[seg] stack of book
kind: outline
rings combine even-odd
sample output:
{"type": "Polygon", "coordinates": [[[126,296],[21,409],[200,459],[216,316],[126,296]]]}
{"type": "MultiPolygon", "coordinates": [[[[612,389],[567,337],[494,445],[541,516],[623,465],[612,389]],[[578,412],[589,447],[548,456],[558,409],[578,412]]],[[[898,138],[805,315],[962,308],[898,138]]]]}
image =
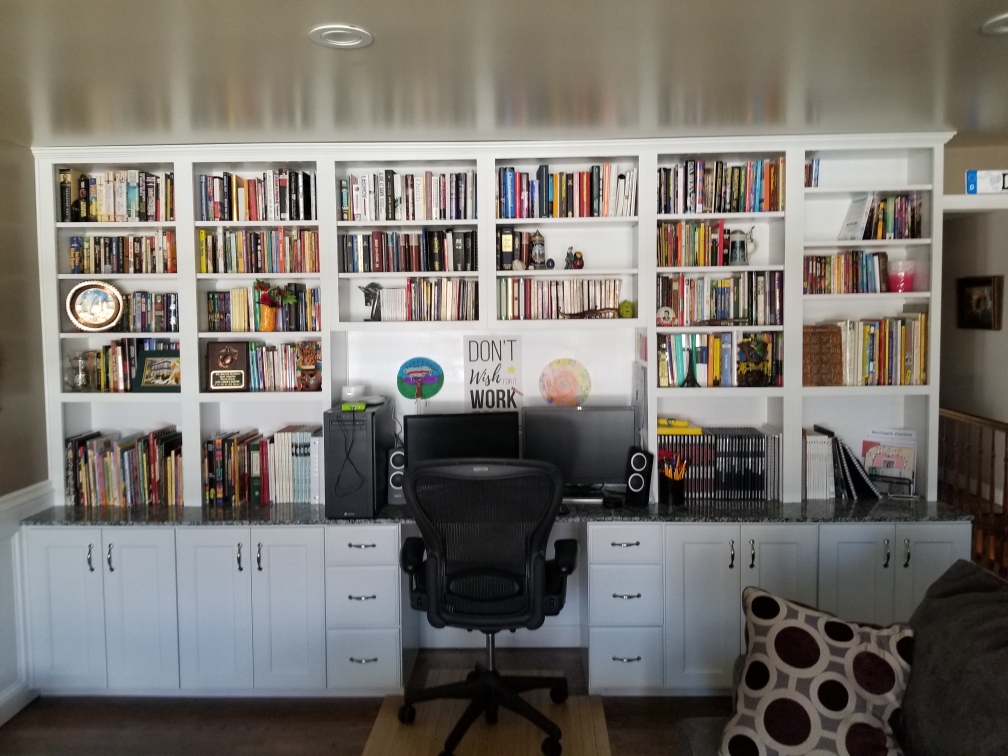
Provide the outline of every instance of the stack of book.
{"type": "Polygon", "coordinates": [[[831,431],[816,424],[811,430],[803,429],[803,449],[802,468],[803,500],[828,500],[833,499],[856,500],[860,499],[873,500],[880,498],[881,494],[870,478],[859,458],[855,456],[849,446],[843,442],[831,431]]]}
{"type": "Polygon", "coordinates": [[[72,354],[68,358],[67,391],[114,393],[151,390],[166,391],[180,391],[179,342],[156,339],[125,338],[114,340],[99,349],[72,354]],[[147,379],[145,384],[143,371],[145,367],[149,368],[147,379]]]}
{"type": "Polygon", "coordinates": [[[511,167],[498,167],[496,193],[497,217],[503,219],[604,217],[631,217],[636,215],[637,168],[629,167],[622,172],[617,164],[604,163],[583,171],[550,173],[548,164],[539,165],[534,176],[511,167]]]}
{"type": "Polygon", "coordinates": [[[723,161],[690,160],[671,166],[658,168],[658,214],[725,213],[750,213],[779,211],[784,210],[785,158],[781,158],[749,161],[743,164],[729,164],[723,161]]]}
{"type": "Polygon", "coordinates": [[[707,266],[720,266],[727,265],[729,261],[729,244],[728,231],[723,220],[716,221],[663,221],[658,224],[657,249],[657,263],[658,267],[707,266]]]}
{"type": "Polygon", "coordinates": [[[90,432],[65,439],[65,492],[67,505],[85,507],[182,506],[182,434],[172,425],[147,434],[137,433],[122,438],[118,432],[108,433],[90,432]]]}
{"type": "Polygon", "coordinates": [[[475,279],[453,278],[408,278],[404,288],[379,288],[381,321],[388,322],[419,321],[472,321],[478,319],[478,283],[475,279]]]}
{"type": "Polygon", "coordinates": [[[915,239],[922,237],[922,197],[916,193],[889,195],[879,193],[858,194],[852,198],[838,238],[840,241],[903,239],[915,239]]]}
{"type": "Polygon", "coordinates": [[[74,236],[69,238],[69,272],[73,274],[124,274],[178,273],[174,230],[163,230],[153,235],[135,236],[74,236]]]}
{"type": "Polygon", "coordinates": [[[123,315],[114,330],[118,332],[147,333],[179,332],[179,309],[177,293],[168,293],[137,291],[123,295],[123,315]]]}
{"type": "Polygon", "coordinates": [[[226,231],[219,228],[216,233],[199,230],[199,273],[239,273],[265,274],[274,273],[319,273],[320,252],[318,232],[314,230],[301,230],[284,233],[283,229],[260,231],[226,231]]]}
{"type": "Polygon", "coordinates": [[[424,229],[417,233],[389,232],[376,231],[343,235],[341,243],[341,272],[347,273],[380,272],[477,271],[477,232],[470,230],[430,230],[424,229]]]}
{"type": "Polygon", "coordinates": [[[779,500],[781,495],[781,434],[748,427],[705,427],[660,425],[658,431],[658,460],[687,460],[686,485],[686,498],[693,501],[712,500],[735,502],[759,500],[779,500]]]}
{"type": "Polygon", "coordinates": [[[926,312],[915,312],[912,305],[906,305],[901,316],[890,318],[848,320],[814,326],[806,325],[803,335],[803,385],[895,386],[927,384],[928,337],[928,317],[926,312]]]}
{"type": "Polygon", "coordinates": [[[709,275],[689,276],[683,273],[657,276],[656,307],[671,309],[659,313],[658,326],[727,325],[783,325],[783,271],[736,273],[726,277],[709,275]]]}
{"type": "Polygon", "coordinates": [[[207,291],[208,331],[215,332],[309,331],[321,331],[321,291],[319,287],[308,288],[301,283],[288,283],[281,287],[281,297],[293,300],[276,307],[262,304],[260,290],[254,286],[242,288],[233,288],[228,291],[207,291]],[[262,316],[267,306],[271,314],[265,323],[262,316]]]}
{"type": "Polygon", "coordinates": [[[817,188],[819,180],[819,166],[820,162],[819,158],[805,161],[804,168],[804,186],[807,188],[817,188]]]}
{"type": "Polygon", "coordinates": [[[389,168],[381,172],[358,175],[351,174],[340,182],[340,218],[344,221],[360,221],[471,220],[476,218],[476,173],[472,170],[448,173],[425,172],[421,174],[400,174],[389,168]]]}
{"type": "Polygon", "coordinates": [[[105,222],[126,223],[175,221],[173,173],[153,173],[132,169],[124,169],[99,172],[89,176],[69,168],[60,168],[59,172],[60,180],[60,222],[105,222]]]}
{"type": "Polygon", "coordinates": [[[283,168],[264,172],[261,178],[244,178],[228,172],[217,175],[199,175],[198,200],[199,222],[270,221],[309,221],[318,219],[315,172],[283,168]]]}
{"type": "Polygon", "coordinates": [[[498,318],[502,320],[532,320],[578,318],[619,318],[621,280],[616,278],[597,279],[587,278],[561,279],[507,277],[498,280],[498,318]]]}
{"type": "Polygon", "coordinates": [[[294,343],[268,345],[256,342],[233,342],[213,341],[206,344],[206,383],[208,391],[241,391],[266,392],[321,391],[321,344],[317,341],[301,341],[294,343]],[[227,382],[218,381],[215,374],[221,372],[229,374],[227,382]]]}
{"type": "Polygon", "coordinates": [[[827,256],[806,256],[804,260],[803,283],[803,294],[880,293],[889,291],[888,256],[886,252],[852,251],[851,250],[827,256]]]}
{"type": "Polygon", "coordinates": [[[658,387],[663,388],[692,387],[778,387],[783,385],[783,333],[745,333],[740,336],[729,331],[720,333],[690,333],[658,334],[658,387]]]}
{"type": "Polygon", "coordinates": [[[322,428],[317,425],[291,425],[267,437],[257,430],[221,434],[205,442],[202,455],[203,505],[210,507],[280,504],[318,504],[320,497],[319,472],[322,466],[322,428]]]}

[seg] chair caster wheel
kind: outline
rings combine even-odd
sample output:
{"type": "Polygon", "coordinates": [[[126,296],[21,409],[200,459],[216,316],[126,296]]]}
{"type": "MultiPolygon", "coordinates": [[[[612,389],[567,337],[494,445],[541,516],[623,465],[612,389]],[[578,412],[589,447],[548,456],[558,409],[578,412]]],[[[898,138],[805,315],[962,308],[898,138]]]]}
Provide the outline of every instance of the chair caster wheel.
{"type": "Polygon", "coordinates": [[[486,722],[491,725],[497,724],[498,720],[498,711],[497,707],[493,707],[487,709],[485,716],[486,722]]]}
{"type": "Polygon", "coordinates": [[[551,688],[550,693],[550,697],[553,702],[559,704],[567,700],[569,694],[568,691],[568,686],[566,685],[551,688]]]}
{"type": "Polygon", "coordinates": [[[467,674],[466,678],[467,682],[470,682],[474,680],[478,677],[479,673],[476,671],[471,671],[467,674]]]}
{"type": "Polygon", "coordinates": [[[551,737],[547,737],[542,742],[541,749],[544,756],[561,756],[562,752],[562,746],[559,740],[551,737]]]}
{"type": "Polygon", "coordinates": [[[416,713],[415,706],[403,704],[398,710],[398,720],[404,724],[411,724],[415,721],[416,713]]]}

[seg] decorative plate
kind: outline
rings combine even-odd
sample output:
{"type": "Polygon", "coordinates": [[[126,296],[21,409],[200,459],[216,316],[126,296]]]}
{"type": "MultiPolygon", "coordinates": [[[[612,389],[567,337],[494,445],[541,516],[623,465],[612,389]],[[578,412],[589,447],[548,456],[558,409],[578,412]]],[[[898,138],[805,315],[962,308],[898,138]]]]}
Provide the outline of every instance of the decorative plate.
{"type": "Polygon", "coordinates": [[[121,293],[113,286],[106,282],[93,280],[82,282],[73,287],[67,295],[66,310],[71,321],[79,330],[87,332],[99,332],[111,329],[118,323],[123,313],[123,301],[121,293]]]}
{"type": "Polygon", "coordinates": [[[541,395],[549,405],[567,406],[579,406],[586,401],[591,390],[591,380],[589,372],[582,363],[570,358],[560,358],[552,361],[542,370],[539,379],[539,389],[541,395]]]}

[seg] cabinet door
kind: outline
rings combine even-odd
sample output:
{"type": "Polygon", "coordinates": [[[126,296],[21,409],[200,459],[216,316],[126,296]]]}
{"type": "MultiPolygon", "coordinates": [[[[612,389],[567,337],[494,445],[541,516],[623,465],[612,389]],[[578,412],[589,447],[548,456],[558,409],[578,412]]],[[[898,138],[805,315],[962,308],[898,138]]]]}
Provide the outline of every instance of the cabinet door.
{"type": "Polygon", "coordinates": [[[733,665],[740,652],[739,626],[741,611],[740,591],[743,551],[740,545],[740,529],[738,525],[718,524],[671,524],[665,526],[665,687],[696,693],[723,691],[731,688],[733,665]]]}
{"type": "Polygon", "coordinates": [[[902,622],[908,621],[929,587],[939,577],[957,560],[970,558],[971,523],[965,521],[946,523],[898,523],[895,528],[896,542],[893,557],[895,568],[895,620],[902,622]]]}
{"type": "Polygon", "coordinates": [[[251,689],[253,681],[252,652],[252,574],[254,567],[249,528],[219,527],[212,528],[180,527],[176,533],[179,633],[180,681],[183,689],[251,689]]]}
{"type": "Polygon", "coordinates": [[[849,621],[882,625],[893,623],[895,579],[898,555],[895,543],[895,526],[890,523],[861,522],[857,523],[824,523],[820,525],[819,562],[819,607],[849,621]]]}
{"type": "Polygon", "coordinates": [[[801,523],[781,523],[777,524],[742,524],[741,529],[741,587],[755,586],[779,596],[811,606],[816,606],[819,533],[817,524],[801,523]]]}
{"type": "Polygon", "coordinates": [[[107,663],[109,688],[132,689],[170,689],[179,687],[179,671],[174,528],[161,526],[141,527],[118,526],[102,528],[107,663]]]}
{"type": "Polygon", "coordinates": [[[252,593],[253,623],[254,688],[324,689],[326,679],[323,540],[323,531],[321,527],[258,527],[251,530],[253,557],[252,593]]]}
{"type": "Polygon", "coordinates": [[[28,607],[30,628],[30,663],[33,687],[41,689],[99,689],[107,686],[101,528],[83,527],[41,527],[26,529],[28,607]]]}

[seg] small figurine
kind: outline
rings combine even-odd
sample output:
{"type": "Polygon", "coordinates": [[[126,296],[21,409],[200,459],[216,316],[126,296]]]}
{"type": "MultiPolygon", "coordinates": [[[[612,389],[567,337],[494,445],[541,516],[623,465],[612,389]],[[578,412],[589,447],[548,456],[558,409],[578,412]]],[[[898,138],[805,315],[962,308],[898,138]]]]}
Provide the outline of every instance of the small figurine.
{"type": "Polygon", "coordinates": [[[369,322],[381,322],[381,285],[376,282],[371,282],[364,286],[357,287],[364,293],[365,307],[370,307],[371,311],[369,322]]]}
{"type": "Polygon", "coordinates": [[[572,246],[568,248],[566,255],[564,269],[569,270],[574,269],[575,254],[572,246]]]}
{"type": "Polygon", "coordinates": [[[551,258],[546,261],[546,268],[551,270],[554,269],[556,264],[554,259],[551,258]]]}
{"type": "Polygon", "coordinates": [[[578,251],[574,253],[574,259],[572,265],[574,269],[579,270],[584,268],[584,261],[583,257],[582,252],[578,251]]]}
{"type": "Polygon", "coordinates": [[[621,318],[634,318],[634,308],[633,303],[627,300],[624,300],[619,303],[619,314],[621,318]]]}

